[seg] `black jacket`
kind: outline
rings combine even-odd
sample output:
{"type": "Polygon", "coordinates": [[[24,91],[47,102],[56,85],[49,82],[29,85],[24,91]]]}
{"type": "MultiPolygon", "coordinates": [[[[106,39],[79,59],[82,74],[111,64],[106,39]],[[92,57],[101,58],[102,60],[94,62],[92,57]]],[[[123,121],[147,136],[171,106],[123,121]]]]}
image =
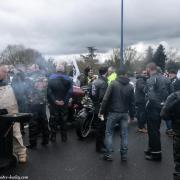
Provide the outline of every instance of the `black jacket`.
{"type": "Polygon", "coordinates": [[[103,99],[102,104],[100,110],[100,114],[105,114],[105,112],[112,112],[123,113],[127,113],[129,112],[132,119],[134,116],[135,111],[134,98],[134,90],[133,86],[129,83],[129,79],[125,77],[118,77],[117,80],[113,81],[108,88],[103,99]]]}
{"type": "Polygon", "coordinates": [[[171,88],[172,92],[175,92],[180,90],[180,79],[176,78],[173,78],[171,81],[171,88]]]}
{"type": "Polygon", "coordinates": [[[168,97],[161,111],[161,115],[164,120],[168,120],[170,119],[177,122],[177,120],[180,124],[180,90],[178,91],[174,93],[173,93],[169,96],[168,97]]]}
{"type": "Polygon", "coordinates": [[[137,78],[135,92],[135,100],[136,104],[145,104],[145,89],[147,77],[145,76],[138,76],[137,78]]]}
{"type": "Polygon", "coordinates": [[[108,86],[106,78],[102,76],[99,76],[99,78],[93,81],[92,84],[91,92],[93,103],[94,101],[95,110],[96,114],[98,114],[100,106],[106,91],[108,86]]]}
{"type": "Polygon", "coordinates": [[[164,106],[161,111],[161,116],[164,120],[168,120],[171,119],[172,121],[172,128],[174,133],[173,142],[174,159],[175,165],[175,170],[174,177],[178,177],[173,179],[179,179],[179,167],[180,159],[179,161],[180,154],[180,150],[179,152],[180,146],[180,91],[178,91],[176,92],[171,94],[167,99],[164,106]]]}
{"type": "Polygon", "coordinates": [[[48,101],[51,105],[55,105],[55,101],[57,100],[62,101],[60,100],[64,101],[65,105],[66,106],[67,106],[70,98],[72,94],[72,80],[67,76],[63,74],[57,73],[56,74],[52,74],[49,78],[48,85],[47,95],[48,97],[48,101]]]}
{"type": "Polygon", "coordinates": [[[160,74],[153,74],[147,81],[145,90],[146,96],[146,108],[151,107],[161,108],[161,105],[166,99],[170,93],[171,88],[170,87],[170,82],[167,78],[160,74]]]}

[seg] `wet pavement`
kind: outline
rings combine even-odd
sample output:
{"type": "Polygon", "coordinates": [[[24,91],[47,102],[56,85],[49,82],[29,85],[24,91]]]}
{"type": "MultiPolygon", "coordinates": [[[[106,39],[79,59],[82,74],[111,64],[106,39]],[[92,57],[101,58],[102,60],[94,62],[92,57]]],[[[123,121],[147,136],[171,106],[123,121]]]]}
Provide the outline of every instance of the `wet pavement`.
{"type": "Polygon", "coordinates": [[[69,138],[67,143],[62,143],[58,133],[57,143],[51,143],[46,147],[42,147],[40,141],[36,150],[29,150],[29,162],[25,165],[18,165],[16,168],[7,170],[1,174],[5,175],[9,175],[28,176],[28,180],[171,180],[174,166],[173,162],[172,149],[172,139],[168,137],[164,132],[164,124],[162,130],[162,140],[163,158],[161,162],[151,162],[144,159],[144,154],[143,152],[147,145],[147,135],[141,134],[136,133],[136,124],[131,124],[129,128],[129,142],[128,161],[123,163],[120,161],[119,144],[120,139],[118,131],[116,132],[114,142],[114,152],[113,156],[114,160],[113,162],[105,162],[100,155],[95,152],[95,143],[93,135],[87,139],[83,141],[78,140],[75,131],[72,129],[69,130],[69,138]]]}

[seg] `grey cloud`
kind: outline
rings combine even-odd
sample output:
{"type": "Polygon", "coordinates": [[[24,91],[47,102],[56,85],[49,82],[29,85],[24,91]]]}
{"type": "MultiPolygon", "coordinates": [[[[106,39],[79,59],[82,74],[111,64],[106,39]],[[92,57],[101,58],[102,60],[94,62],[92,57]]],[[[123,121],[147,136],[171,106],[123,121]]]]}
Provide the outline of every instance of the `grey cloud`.
{"type": "MultiPolygon", "coordinates": [[[[29,0],[26,5],[23,0],[16,0],[16,4],[14,0],[0,0],[0,20],[1,24],[0,33],[0,51],[8,44],[23,44],[26,46],[37,49],[44,54],[63,54],[82,53],[86,51],[85,47],[92,45],[96,46],[101,51],[105,51],[112,48],[116,48],[120,46],[120,0],[98,0],[94,1],[90,0],[37,0],[29,0]]],[[[180,1],[178,0],[124,0],[125,8],[125,43],[126,45],[138,43],[140,41],[150,42],[165,41],[180,48],[180,43],[176,42],[176,38],[180,38],[180,20],[178,17],[179,13],[180,1]]]]}

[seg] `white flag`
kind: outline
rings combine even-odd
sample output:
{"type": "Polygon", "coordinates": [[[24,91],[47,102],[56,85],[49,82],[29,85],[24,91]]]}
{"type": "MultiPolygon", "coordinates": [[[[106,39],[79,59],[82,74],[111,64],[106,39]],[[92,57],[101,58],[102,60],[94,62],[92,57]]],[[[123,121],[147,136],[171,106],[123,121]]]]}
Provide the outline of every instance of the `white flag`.
{"type": "Polygon", "coordinates": [[[178,70],[177,77],[179,80],[180,78],[180,70],[178,70]]]}
{"type": "Polygon", "coordinates": [[[79,84],[78,82],[79,80],[78,79],[78,75],[79,77],[80,73],[77,63],[75,59],[73,59],[73,81],[75,84],[79,84]]]}

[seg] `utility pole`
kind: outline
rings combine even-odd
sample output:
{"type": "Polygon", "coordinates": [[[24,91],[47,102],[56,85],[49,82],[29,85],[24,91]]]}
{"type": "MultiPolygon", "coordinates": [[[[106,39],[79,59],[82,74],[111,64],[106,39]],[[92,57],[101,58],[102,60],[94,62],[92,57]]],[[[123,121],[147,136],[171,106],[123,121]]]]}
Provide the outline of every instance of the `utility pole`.
{"type": "Polygon", "coordinates": [[[124,34],[123,29],[124,31],[123,26],[124,16],[123,18],[124,14],[124,2],[123,1],[125,0],[121,0],[121,41],[120,56],[120,66],[121,68],[124,64],[124,55],[123,57],[124,53],[124,46],[123,48],[124,44],[124,40],[123,37],[124,39],[124,34]]]}

